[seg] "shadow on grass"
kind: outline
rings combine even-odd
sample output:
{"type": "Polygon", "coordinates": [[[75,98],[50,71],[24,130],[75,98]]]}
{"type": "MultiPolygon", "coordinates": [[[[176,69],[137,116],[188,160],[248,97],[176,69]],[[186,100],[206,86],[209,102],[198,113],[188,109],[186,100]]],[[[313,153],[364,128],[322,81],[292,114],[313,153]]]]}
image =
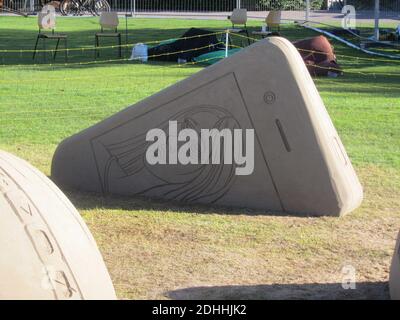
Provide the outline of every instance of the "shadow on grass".
{"type": "Polygon", "coordinates": [[[324,300],[339,299],[368,299],[381,300],[390,298],[388,286],[388,282],[362,282],[356,284],[356,289],[352,289],[344,290],[340,283],[323,283],[301,284],[283,284],[261,285],[216,286],[204,287],[194,287],[181,289],[170,291],[165,293],[166,297],[178,300],[187,300],[191,299],[196,300],[220,300],[224,299],[233,300],[240,300],[244,299],[257,300],[274,300],[278,299],[293,300],[315,300],[320,299],[324,300]]]}
{"type": "MultiPolygon", "coordinates": [[[[400,65],[400,61],[391,61],[381,62],[373,60],[360,60],[356,58],[372,58],[343,45],[337,45],[334,40],[336,54],[350,56],[348,57],[338,56],[339,63],[344,67],[345,76],[332,80],[330,84],[319,83],[321,89],[325,91],[337,91],[337,88],[332,88],[333,81],[340,85],[340,92],[354,92],[398,97],[397,87],[400,74],[397,70],[400,65]],[[369,68],[378,67],[386,67],[387,72],[393,72],[394,76],[379,75],[375,76],[369,68]],[[368,74],[345,73],[349,67],[353,71],[360,71],[367,70],[368,74]],[[379,83],[380,88],[374,88],[371,84],[379,83]],[[355,83],[359,83],[358,88],[351,85],[355,83]],[[391,88],[385,89],[388,84],[391,88]]],[[[99,31],[96,21],[88,20],[82,30],[70,30],[71,26],[56,31],[68,34],[69,48],[73,50],[69,52],[69,64],[63,65],[64,61],[63,52],[59,52],[55,63],[49,55],[45,64],[41,53],[39,53],[35,61],[38,65],[37,71],[48,71],[54,69],[75,69],[105,67],[120,65],[128,65],[133,66],[137,63],[125,60],[130,56],[131,46],[122,50],[123,56],[122,60],[117,57],[118,48],[105,48],[101,50],[100,58],[94,59],[94,34],[99,31]],[[85,49],[75,51],[78,47],[85,49]],[[54,63],[58,65],[49,65],[54,63]]],[[[178,27],[165,29],[153,27],[141,28],[140,25],[134,27],[130,26],[127,35],[129,44],[142,42],[157,41],[180,37],[190,26],[189,22],[187,27],[178,27]]],[[[0,30],[0,50],[16,50],[33,49],[37,34],[34,25],[31,29],[8,29],[4,28],[0,30]]],[[[0,64],[12,66],[19,65],[19,70],[30,70],[34,62],[32,58],[32,52],[18,52],[8,53],[0,52],[0,64]]],[[[295,40],[315,36],[314,32],[299,27],[285,26],[282,30],[282,35],[290,40],[295,40]]],[[[177,64],[153,61],[147,65],[170,67],[177,64]]],[[[104,46],[116,45],[115,39],[106,39],[100,44],[104,46]]],[[[126,44],[126,36],[123,23],[121,21],[122,44],[126,44]]],[[[247,44],[240,38],[236,38],[233,43],[241,46],[247,44]]],[[[221,28],[205,28],[211,32],[223,31],[221,28]]],[[[255,31],[257,27],[250,27],[248,32],[255,31]]],[[[183,67],[193,67],[190,64],[183,67]]]]}
{"type": "Polygon", "coordinates": [[[300,214],[294,214],[282,212],[274,212],[244,208],[233,208],[212,204],[208,205],[204,204],[195,204],[151,198],[136,195],[128,196],[103,196],[98,193],[83,192],[67,190],[63,190],[78,210],[92,210],[98,208],[111,210],[134,211],[154,211],[162,213],[173,212],[177,212],[197,214],[237,215],[270,216],[283,216],[310,217],[310,215],[300,214]]]}
{"type": "MultiPolygon", "coordinates": [[[[0,64],[5,65],[25,65],[28,67],[39,63],[42,68],[54,68],[49,64],[57,64],[57,68],[70,68],[83,67],[87,68],[111,64],[132,64],[126,59],[130,57],[132,46],[136,43],[149,43],[149,46],[156,46],[161,41],[178,38],[186,32],[188,28],[156,29],[158,28],[144,28],[132,29],[126,34],[122,27],[120,30],[122,38],[122,60],[118,56],[118,48],[109,48],[117,45],[116,38],[101,38],[100,47],[106,47],[99,49],[100,57],[95,58],[94,45],[94,34],[100,31],[94,27],[94,29],[78,31],[58,30],[59,33],[63,33],[67,35],[68,43],[68,64],[64,65],[64,45],[61,41],[60,46],[61,51],[58,52],[56,60],[52,60],[52,52],[46,52],[46,59],[43,52],[38,52],[34,61],[32,57],[37,34],[37,30],[24,30],[4,29],[0,30],[0,50],[13,50],[17,52],[0,52],[0,64]],[[24,49],[30,51],[25,53],[24,49]]],[[[46,40],[46,50],[54,50],[56,41],[46,40]]],[[[207,28],[211,33],[222,31],[221,29],[211,28],[207,28]]],[[[38,44],[38,50],[43,50],[42,41],[38,44]]],[[[235,45],[240,45],[242,39],[237,39],[235,45]]]]}
{"type": "MultiPolygon", "coordinates": [[[[24,52],[24,50],[33,50],[38,32],[36,28],[36,22],[32,21],[32,29],[22,29],[2,28],[0,31],[0,50],[16,50],[16,52],[0,52],[0,64],[5,65],[22,65],[31,66],[38,63],[43,68],[47,67],[52,68],[51,64],[60,64],[56,67],[69,68],[84,67],[88,68],[106,64],[122,64],[131,63],[126,61],[129,56],[133,44],[138,43],[149,43],[150,47],[158,44],[154,42],[178,38],[184,34],[192,25],[189,21],[185,27],[163,29],[165,28],[145,28],[129,26],[127,33],[124,24],[121,20],[119,31],[122,35],[122,45],[130,44],[130,46],[122,48],[123,59],[119,61],[109,62],[103,64],[97,63],[83,65],[73,65],[73,63],[87,63],[95,60],[94,53],[94,37],[95,33],[99,32],[98,23],[93,20],[87,20],[81,30],[71,30],[72,26],[60,26],[56,32],[66,34],[68,38],[68,47],[70,50],[68,56],[68,62],[71,65],[64,65],[64,52],[59,52],[54,62],[51,57],[52,52],[48,52],[46,60],[44,62],[43,53],[39,52],[35,60],[32,59],[33,52],[24,52]]],[[[312,31],[301,28],[295,28],[292,26],[283,26],[281,32],[282,36],[291,40],[295,40],[316,35],[312,31]]],[[[96,59],[99,61],[112,60],[118,60],[118,48],[105,48],[100,50],[100,57],[96,59]]],[[[247,40],[239,37],[231,37],[232,44],[237,45],[242,47],[247,45],[247,40]]],[[[117,44],[115,39],[103,39],[100,46],[112,46],[117,44]]],[[[212,32],[217,32],[224,31],[224,28],[209,27],[201,27],[212,32]]],[[[53,50],[55,46],[55,42],[48,41],[47,48],[53,50]]],[[[252,31],[259,30],[259,27],[248,27],[250,36],[252,31]]],[[[41,51],[43,48],[40,42],[38,48],[41,51]]],[[[59,46],[63,51],[63,42],[59,46]]],[[[231,26],[227,22],[226,28],[231,26]]],[[[136,23],[135,20],[129,22],[136,23]]]]}

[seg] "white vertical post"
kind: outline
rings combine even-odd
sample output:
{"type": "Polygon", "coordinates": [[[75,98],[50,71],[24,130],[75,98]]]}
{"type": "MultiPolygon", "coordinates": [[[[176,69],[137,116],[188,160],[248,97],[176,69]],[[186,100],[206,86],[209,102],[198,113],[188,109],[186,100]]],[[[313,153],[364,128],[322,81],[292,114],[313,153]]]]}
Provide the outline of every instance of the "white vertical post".
{"type": "Polygon", "coordinates": [[[375,26],[374,37],[376,41],[379,41],[379,36],[380,34],[379,29],[380,11],[380,2],[379,0],[375,0],[375,7],[374,12],[375,22],[375,26]]]}
{"type": "Polygon", "coordinates": [[[236,0],[236,8],[240,9],[241,7],[241,0],[236,0]]]}
{"type": "Polygon", "coordinates": [[[305,20],[308,21],[309,21],[310,13],[310,0],[306,0],[306,5],[305,20]]]}
{"type": "Polygon", "coordinates": [[[30,0],[29,5],[30,12],[34,12],[34,0],[30,0]]]}
{"type": "Polygon", "coordinates": [[[225,58],[229,57],[228,56],[229,42],[229,29],[227,29],[226,32],[225,47],[225,58]]]}

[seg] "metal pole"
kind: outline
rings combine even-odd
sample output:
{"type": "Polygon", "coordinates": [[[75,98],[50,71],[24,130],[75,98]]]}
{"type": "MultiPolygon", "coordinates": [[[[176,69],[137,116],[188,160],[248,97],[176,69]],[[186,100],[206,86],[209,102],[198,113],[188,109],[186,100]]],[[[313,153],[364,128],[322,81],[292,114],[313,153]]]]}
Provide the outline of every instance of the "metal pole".
{"type": "Polygon", "coordinates": [[[305,20],[308,21],[309,21],[310,13],[310,0],[306,0],[306,5],[305,20]]]}
{"type": "Polygon", "coordinates": [[[128,14],[126,11],[125,16],[125,57],[127,56],[128,48],[128,14]]]}
{"type": "Polygon", "coordinates": [[[241,7],[241,0],[237,0],[236,3],[236,8],[240,9],[241,7]]]}
{"type": "Polygon", "coordinates": [[[34,12],[34,0],[30,0],[29,5],[30,12],[34,12]]]}
{"type": "Polygon", "coordinates": [[[227,29],[226,32],[225,47],[225,58],[229,57],[228,56],[229,42],[229,29],[227,29]]]}
{"type": "Polygon", "coordinates": [[[379,0],[375,0],[375,8],[374,12],[375,20],[375,26],[374,37],[376,41],[379,41],[379,36],[380,34],[379,29],[380,11],[380,2],[379,0]]]}

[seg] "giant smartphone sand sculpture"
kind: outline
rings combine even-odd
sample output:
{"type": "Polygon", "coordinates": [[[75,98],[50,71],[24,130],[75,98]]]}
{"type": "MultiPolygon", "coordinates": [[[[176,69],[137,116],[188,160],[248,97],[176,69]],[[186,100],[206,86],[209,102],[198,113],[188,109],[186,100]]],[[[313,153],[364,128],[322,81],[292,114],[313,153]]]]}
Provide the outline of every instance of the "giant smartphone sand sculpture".
{"type": "Polygon", "coordinates": [[[43,174],[24,161],[0,150],[0,246],[1,250],[0,267],[0,299],[116,299],[112,283],[95,241],[78,213],[71,203],[57,187],[43,174]]]}
{"type": "Polygon", "coordinates": [[[391,298],[395,300],[400,300],[400,232],[398,238],[396,245],[395,250],[392,261],[390,273],[390,278],[389,282],[390,292],[391,298]]]}
{"type": "MultiPolygon", "coordinates": [[[[301,57],[292,44],[283,38],[274,37],[259,42],[212,66],[126,109],[90,128],[63,141],[55,153],[52,166],[52,177],[62,186],[83,190],[125,195],[141,195],[174,200],[297,214],[331,215],[336,216],[347,213],[359,206],[362,199],[362,189],[345,150],[301,57]],[[231,133],[236,129],[254,129],[254,169],[250,175],[237,175],[236,170],[240,165],[223,162],[219,164],[170,164],[150,164],[146,155],[153,142],[146,141],[147,133],[154,128],[162,129],[167,135],[167,142],[172,144],[180,130],[190,128],[200,135],[202,129],[229,129],[231,133]],[[177,121],[178,132],[169,131],[171,121],[177,121]]],[[[170,155],[169,145],[164,151],[170,155]]]]}

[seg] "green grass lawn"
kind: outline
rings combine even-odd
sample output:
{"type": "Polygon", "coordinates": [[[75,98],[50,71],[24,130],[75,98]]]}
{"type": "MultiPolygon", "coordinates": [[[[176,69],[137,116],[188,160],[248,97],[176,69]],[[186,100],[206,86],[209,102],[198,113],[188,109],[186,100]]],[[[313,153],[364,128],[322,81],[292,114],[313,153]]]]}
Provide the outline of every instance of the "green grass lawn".
{"type": "MultiPolygon", "coordinates": [[[[262,213],[248,215],[245,210],[223,212],[219,209],[185,206],[136,198],[103,198],[97,195],[66,191],[69,197],[84,217],[95,237],[103,254],[120,298],[288,298],[343,297],[386,298],[388,271],[396,235],[400,227],[400,61],[370,60],[371,56],[364,55],[333,41],[339,62],[345,70],[344,76],[336,79],[321,78],[314,80],[364,186],[365,199],[361,207],[349,215],[341,218],[294,218],[262,213]],[[357,268],[358,291],[341,290],[341,267],[348,262],[357,268]]],[[[54,66],[44,62],[41,53],[32,66],[31,52],[36,38],[36,17],[25,18],[0,16],[0,50],[17,50],[17,52],[0,52],[0,148],[11,152],[29,161],[49,175],[52,154],[61,140],[158,91],[201,70],[204,66],[159,63],[139,64],[124,60],[93,64],[93,34],[98,31],[97,18],[57,18],[57,31],[67,33],[69,41],[69,65],[64,65],[61,53],[54,66]]],[[[230,24],[226,21],[156,19],[129,19],[129,43],[163,40],[180,36],[190,27],[198,27],[220,32],[230,24]]],[[[291,25],[285,25],[281,34],[292,40],[313,36],[313,32],[291,25]]],[[[102,49],[99,61],[116,60],[116,48],[102,49]]],[[[259,22],[251,21],[251,27],[259,26],[259,22]]]]}

